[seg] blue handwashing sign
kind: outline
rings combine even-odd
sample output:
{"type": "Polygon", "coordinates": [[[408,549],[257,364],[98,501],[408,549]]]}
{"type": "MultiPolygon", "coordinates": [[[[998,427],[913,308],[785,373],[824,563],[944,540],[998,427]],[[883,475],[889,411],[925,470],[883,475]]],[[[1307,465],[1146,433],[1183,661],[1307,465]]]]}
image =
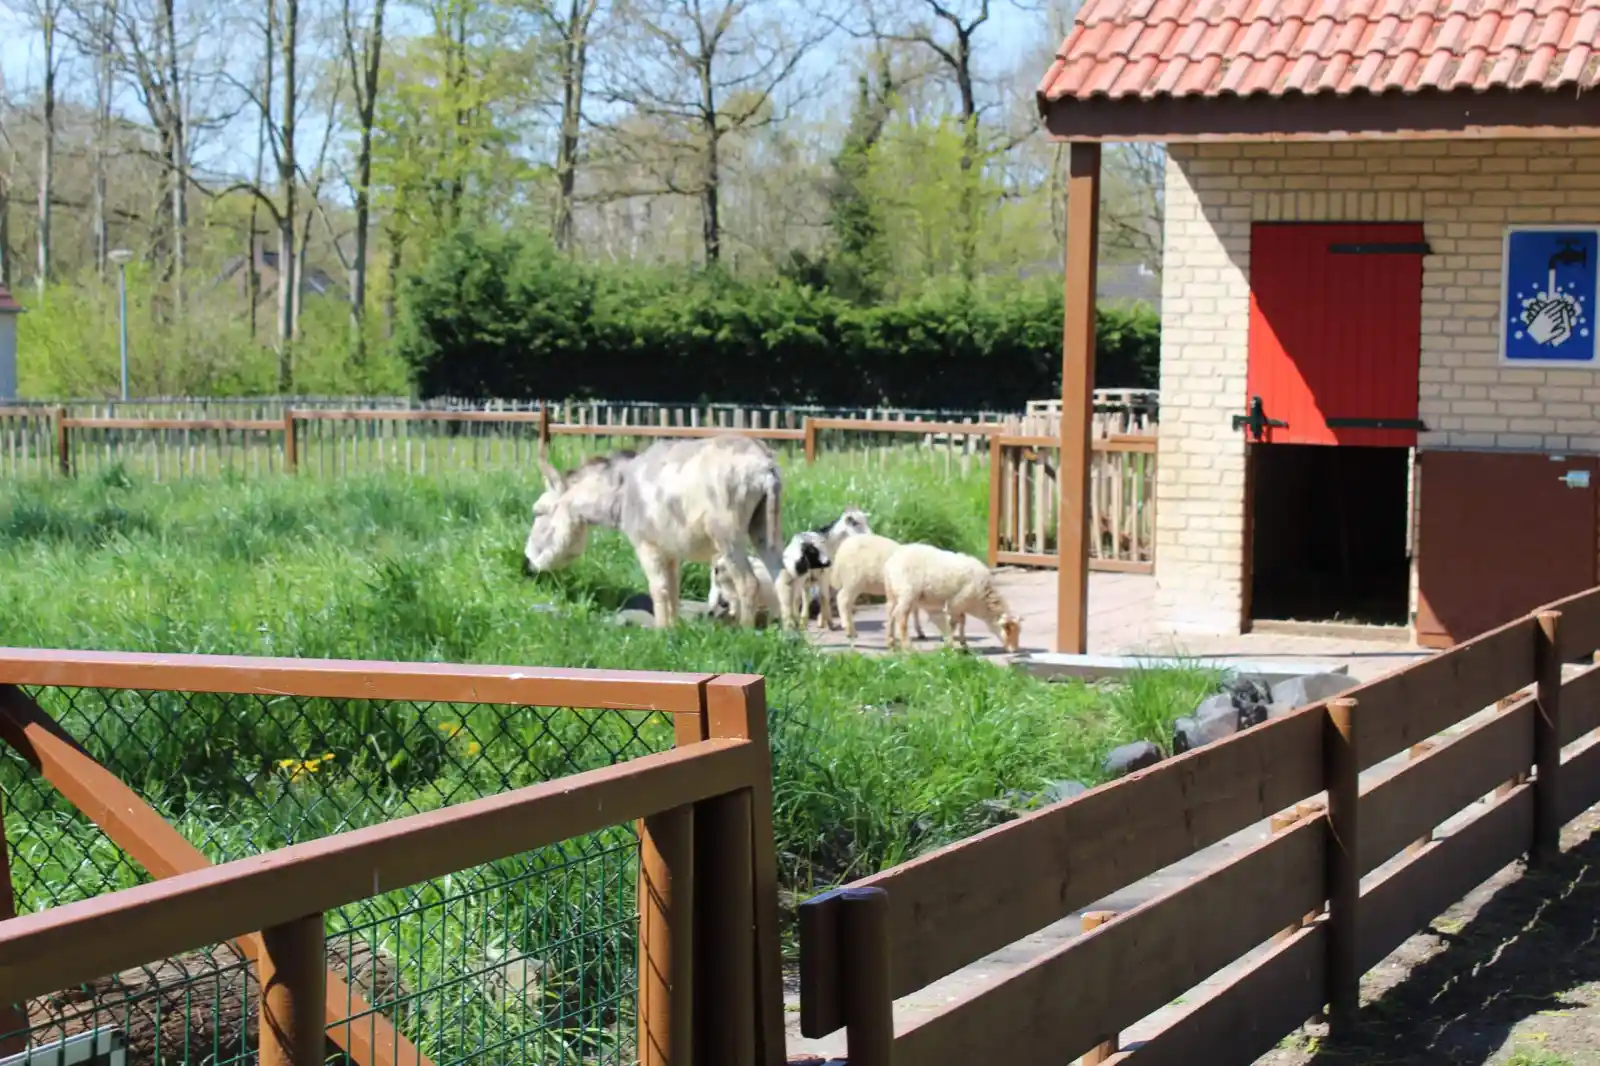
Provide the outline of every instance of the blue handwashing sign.
{"type": "Polygon", "coordinates": [[[1503,352],[1506,362],[1551,362],[1580,365],[1596,364],[1594,321],[1600,265],[1600,227],[1512,228],[1506,235],[1504,262],[1503,352]]]}

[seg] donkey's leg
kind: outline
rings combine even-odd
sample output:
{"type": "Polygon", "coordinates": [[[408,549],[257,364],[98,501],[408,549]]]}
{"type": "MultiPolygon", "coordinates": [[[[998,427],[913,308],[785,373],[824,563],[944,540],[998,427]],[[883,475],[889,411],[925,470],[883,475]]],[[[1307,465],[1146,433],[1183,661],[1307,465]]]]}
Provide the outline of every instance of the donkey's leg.
{"type": "Polygon", "coordinates": [[[675,615],[675,599],[678,587],[670,581],[670,563],[654,546],[641,544],[636,546],[636,555],[646,577],[651,598],[655,623],[658,628],[668,628],[675,615]]]}
{"type": "Polygon", "coordinates": [[[664,560],[665,579],[668,591],[667,602],[669,609],[669,625],[676,625],[680,618],[681,596],[682,589],[681,582],[681,561],[675,558],[668,558],[664,560]]]}

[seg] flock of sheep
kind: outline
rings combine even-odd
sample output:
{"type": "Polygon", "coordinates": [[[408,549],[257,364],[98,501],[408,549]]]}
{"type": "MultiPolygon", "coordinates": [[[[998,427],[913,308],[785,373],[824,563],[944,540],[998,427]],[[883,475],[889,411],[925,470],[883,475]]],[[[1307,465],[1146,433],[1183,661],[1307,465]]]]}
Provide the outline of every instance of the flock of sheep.
{"type": "MultiPolygon", "coordinates": [[[[889,648],[909,649],[908,630],[919,610],[932,614],[948,646],[955,640],[966,647],[965,619],[969,614],[985,622],[1011,653],[1020,647],[1020,623],[1009,609],[984,561],[924,544],[903,544],[871,532],[866,513],[851,508],[826,526],[797,533],[784,542],[781,530],[782,481],[775,454],[761,441],[730,435],[688,440],[662,440],[641,453],[621,451],[590,459],[566,474],[555,469],[542,448],[539,460],[546,488],[536,502],[524,554],[528,573],[563,567],[582,553],[590,527],[619,529],[633,545],[647,579],[656,625],[665,627],[677,621],[683,561],[711,562],[710,612],[748,626],[777,617],[783,625],[804,629],[814,603],[822,628],[831,629],[834,596],[848,636],[855,640],[854,611],[862,595],[882,595],[887,602],[889,648]]],[[[919,617],[915,620],[917,637],[924,636],[919,617]]]]}

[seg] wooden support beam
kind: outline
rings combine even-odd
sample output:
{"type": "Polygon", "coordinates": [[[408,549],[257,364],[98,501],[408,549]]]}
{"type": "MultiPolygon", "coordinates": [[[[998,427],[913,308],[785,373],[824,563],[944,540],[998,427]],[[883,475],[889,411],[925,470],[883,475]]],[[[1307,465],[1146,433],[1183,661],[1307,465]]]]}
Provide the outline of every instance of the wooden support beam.
{"type": "Polygon", "coordinates": [[[1091,143],[1070,143],[1068,150],[1065,263],[1064,326],[1060,438],[1058,546],[1059,550],[1056,652],[1082,654],[1087,652],[1088,559],[1091,533],[1089,517],[1093,385],[1095,373],[1095,305],[1101,158],[1101,146],[1091,143]]]}

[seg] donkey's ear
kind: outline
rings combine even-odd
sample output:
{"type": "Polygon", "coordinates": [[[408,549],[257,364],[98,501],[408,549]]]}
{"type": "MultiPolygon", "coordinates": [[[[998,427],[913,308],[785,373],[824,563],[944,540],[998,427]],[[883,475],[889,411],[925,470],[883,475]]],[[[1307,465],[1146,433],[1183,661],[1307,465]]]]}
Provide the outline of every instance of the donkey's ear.
{"type": "Polygon", "coordinates": [[[538,455],[538,461],[547,489],[557,492],[563,492],[566,486],[564,478],[557,469],[550,461],[548,455],[548,441],[541,440],[538,455]]]}

